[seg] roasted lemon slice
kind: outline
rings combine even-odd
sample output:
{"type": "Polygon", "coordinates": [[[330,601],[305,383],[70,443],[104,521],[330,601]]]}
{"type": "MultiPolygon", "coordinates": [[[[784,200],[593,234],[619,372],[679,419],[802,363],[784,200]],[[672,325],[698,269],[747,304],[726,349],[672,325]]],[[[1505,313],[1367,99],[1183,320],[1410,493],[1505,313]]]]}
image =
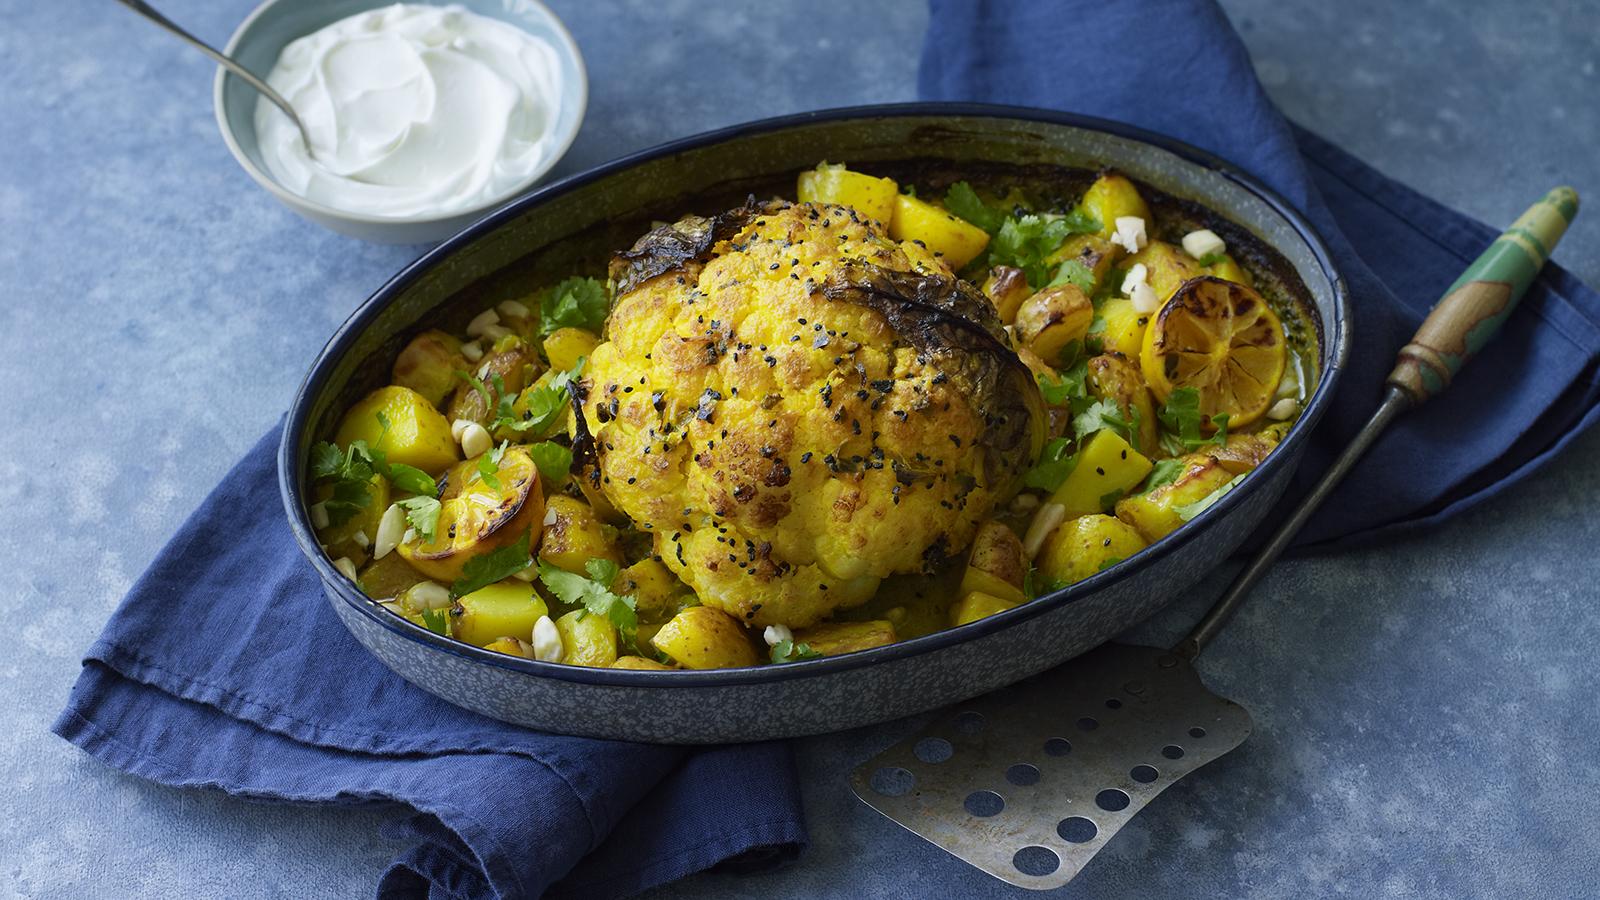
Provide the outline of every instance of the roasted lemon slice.
{"type": "Polygon", "coordinates": [[[1141,367],[1146,380],[1162,403],[1177,389],[1194,388],[1198,394],[1200,412],[1206,416],[1227,415],[1230,428],[1254,422],[1270,407],[1286,365],[1287,354],[1281,321],[1259,294],[1246,286],[1206,275],[1185,281],[1164,305],[1146,330],[1141,353],[1141,367]]]}
{"type": "Polygon", "coordinates": [[[514,446],[505,448],[496,467],[480,467],[480,457],[454,465],[447,473],[445,495],[431,541],[416,533],[397,547],[403,558],[424,575],[445,583],[460,579],[469,560],[515,543],[530,533],[530,555],[534,548],[545,513],[545,504],[536,466],[525,448],[514,446]],[[484,468],[493,468],[492,474],[484,475],[484,468]]]}

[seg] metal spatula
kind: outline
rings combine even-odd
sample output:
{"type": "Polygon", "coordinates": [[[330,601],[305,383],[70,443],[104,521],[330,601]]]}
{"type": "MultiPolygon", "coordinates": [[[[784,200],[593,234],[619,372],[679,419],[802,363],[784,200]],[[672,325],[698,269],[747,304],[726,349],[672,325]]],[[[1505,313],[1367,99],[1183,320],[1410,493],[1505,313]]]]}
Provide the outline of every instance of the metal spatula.
{"type": "Polygon", "coordinates": [[[1578,210],[1575,191],[1560,186],[1531,207],[1456,280],[1400,354],[1381,405],[1317,485],[1187,637],[1169,649],[1107,644],[1035,679],[957,706],[927,729],[871,759],[852,774],[851,785],[861,799],[900,825],[996,878],[1029,889],[1051,889],[1068,883],[1139,810],[1175,781],[1239,746],[1251,733],[1251,718],[1241,706],[1208,691],[1191,665],[1331,491],[1396,417],[1444,389],[1465,361],[1489,341],[1510,314],[1578,210]]]}

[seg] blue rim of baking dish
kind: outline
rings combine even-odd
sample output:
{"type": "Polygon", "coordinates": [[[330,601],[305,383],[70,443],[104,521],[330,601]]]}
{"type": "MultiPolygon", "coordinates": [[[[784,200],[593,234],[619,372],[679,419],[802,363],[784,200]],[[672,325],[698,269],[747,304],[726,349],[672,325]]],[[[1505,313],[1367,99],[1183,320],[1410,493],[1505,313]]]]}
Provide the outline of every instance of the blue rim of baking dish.
{"type": "MultiPolygon", "coordinates": [[[[407,265],[374,293],[335,332],[304,379],[288,413],[278,453],[280,492],[295,540],[322,580],[344,601],[381,626],[404,637],[463,658],[528,675],[593,685],[638,688],[724,687],[821,676],[910,657],[975,640],[1043,614],[1117,582],[1172,553],[1239,506],[1265,478],[1249,477],[1184,526],[1132,557],[1071,586],[977,621],[877,648],[787,664],[712,670],[637,670],[584,667],[526,659],[482,649],[430,631],[379,606],[333,566],[311,529],[304,488],[305,459],[298,449],[309,427],[312,401],[327,384],[337,364],[382,311],[411,284],[466,245],[549,200],[652,160],[733,140],[824,122],[903,117],[937,117],[999,119],[1075,127],[1149,144],[1223,176],[1262,200],[1291,226],[1309,248],[1328,281],[1334,300],[1332,320],[1320,322],[1325,357],[1317,390],[1279,448],[1291,451],[1306,439],[1327,408],[1347,361],[1350,339],[1348,290],[1321,238],[1301,213],[1274,191],[1227,160],[1178,140],[1107,119],[1036,108],[973,103],[916,102],[845,107],[769,118],[715,130],[657,145],[536,189],[491,212],[407,265]]],[[[1273,452],[1252,475],[1290,466],[1294,452],[1273,452]]]]}

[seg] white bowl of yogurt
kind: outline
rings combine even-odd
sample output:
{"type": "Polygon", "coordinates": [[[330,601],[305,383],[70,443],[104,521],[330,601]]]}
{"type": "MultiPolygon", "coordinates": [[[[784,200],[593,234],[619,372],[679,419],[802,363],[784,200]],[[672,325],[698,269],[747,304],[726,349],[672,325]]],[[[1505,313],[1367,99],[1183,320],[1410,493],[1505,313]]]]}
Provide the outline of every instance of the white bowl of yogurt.
{"type": "Polygon", "coordinates": [[[311,137],[309,149],[291,121],[236,77],[219,68],[213,89],[218,123],[229,149],[252,178],[301,215],[335,231],[366,240],[393,243],[438,242],[531,187],[555,165],[577,136],[587,104],[587,76],[577,45],[556,16],[537,0],[457,0],[449,4],[373,2],[369,0],[268,0],[238,26],[226,51],[265,79],[294,106],[311,137]]]}

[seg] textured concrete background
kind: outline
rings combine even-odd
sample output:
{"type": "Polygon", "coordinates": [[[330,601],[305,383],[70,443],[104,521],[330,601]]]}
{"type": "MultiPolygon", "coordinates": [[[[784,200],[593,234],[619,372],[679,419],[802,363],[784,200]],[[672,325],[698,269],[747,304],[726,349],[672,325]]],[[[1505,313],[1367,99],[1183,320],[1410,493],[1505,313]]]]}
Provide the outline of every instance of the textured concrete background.
{"type": "MultiPolygon", "coordinates": [[[[340,811],[260,806],[154,787],[110,772],[47,733],[88,644],[120,597],[188,511],[285,408],[304,369],[336,325],[416,249],[367,246],[323,232],[282,209],[238,170],[215,133],[210,110],[210,65],[114,5],[1,2],[0,57],[8,61],[0,105],[0,378],[8,427],[0,442],[0,506],[13,516],[0,563],[14,578],[0,605],[10,635],[0,674],[0,897],[364,896],[394,849],[376,835],[393,810],[340,811]]],[[[1597,726],[1600,572],[1596,433],[1521,490],[1421,540],[1356,554],[1282,563],[1201,665],[1211,686],[1252,710],[1259,730],[1241,750],[1175,787],[1138,818],[1070,889],[1071,895],[1593,896],[1600,892],[1600,790],[1590,752],[1597,726]]],[[[1268,87],[1291,115],[1421,190],[1493,223],[1505,222],[1561,179],[1600,201],[1600,11],[1593,2],[1515,3],[1227,0],[1268,87]]],[[[559,175],[668,138],[738,121],[815,107],[912,98],[922,4],[747,4],[735,0],[607,3],[554,2],[587,53],[594,88],[588,123],[559,175]]],[[[662,895],[965,896],[1002,889],[871,813],[848,794],[843,774],[905,732],[903,723],[808,741],[801,746],[814,845],[801,865],[754,879],[698,877],[662,895]]],[[[163,10],[220,44],[249,3],[167,0],[163,10]]],[[[1600,211],[1577,223],[1555,258],[1600,284],[1600,211]]],[[[1196,601],[1152,624],[1146,637],[1174,635],[1203,605],[1196,601]]]]}

